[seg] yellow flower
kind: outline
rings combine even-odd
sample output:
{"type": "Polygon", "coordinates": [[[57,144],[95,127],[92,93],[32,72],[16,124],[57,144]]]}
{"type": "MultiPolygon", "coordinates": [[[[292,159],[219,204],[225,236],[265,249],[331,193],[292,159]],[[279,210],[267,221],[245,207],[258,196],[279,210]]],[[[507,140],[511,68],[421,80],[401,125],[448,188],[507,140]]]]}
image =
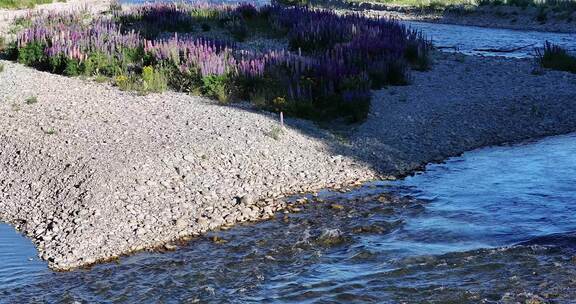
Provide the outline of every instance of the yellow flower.
{"type": "Polygon", "coordinates": [[[119,75],[115,77],[115,84],[122,90],[127,90],[128,88],[129,80],[127,76],[123,75],[119,75]]]}
{"type": "Polygon", "coordinates": [[[275,106],[281,106],[285,104],[286,102],[285,98],[281,97],[277,97],[272,100],[274,101],[272,101],[275,106]]]}
{"type": "Polygon", "coordinates": [[[152,66],[145,66],[143,69],[142,73],[142,77],[145,82],[149,82],[152,80],[154,72],[154,70],[152,66]]]}

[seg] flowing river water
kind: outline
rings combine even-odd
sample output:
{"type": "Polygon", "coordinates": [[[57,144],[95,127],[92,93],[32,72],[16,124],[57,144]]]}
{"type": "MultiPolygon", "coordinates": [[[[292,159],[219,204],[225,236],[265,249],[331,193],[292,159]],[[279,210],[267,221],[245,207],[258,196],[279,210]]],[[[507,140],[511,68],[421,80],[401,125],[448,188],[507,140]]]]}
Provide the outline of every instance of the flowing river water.
{"type": "MultiPolygon", "coordinates": [[[[228,231],[214,232],[183,245],[177,251],[164,253],[141,253],[89,269],[63,273],[51,272],[39,258],[32,244],[6,224],[0,224],[0,303],[94,303],[131,303],[139,301],[198,303],[211,302],[223,303],[270,302],[324,303],[341,302],[414,303],[430,302],[445,303],[542,303],[547,302],[576,303],[576,133],[517,145],[479,149],[451,159],[444,164],[428,165],[426,172],[399,181],[371,183],[348,193],[322,192],[319,198],[301,206],[302,212],[278,215],[275,219],[255,224],[240,225],[228,231]]],[[[473,49],[515,47],[548,40],[576,49],[576,39],[571,35],[476,28],[448,25],[410,23],[433,38],[437,45],[457,45],[463,53],[489,55],[473,49]]],[[[533,48],[505,54],[516,57],[528,57],[533,48]]]]}
{"type": "Polygon", "coordinates": [[[487,148],[465,153],[442,164],[429,165],[426,172],[399,181],[371,183],[348,193],[322,192],[319,198],[301,206],[301,213],[278,214],[275,219],[255,224],[240,225],[228,231],[213,232],[169,253],[142,253],[123,258],[119,262],[97,265],[91,269],[62,273],[50,272],[45,263],[38,260],[33,245],[6,225],[0,225],[0,303],[46,302],[53,303],[102,302],[129,303],[138,301],[239,303],[252,302],[370,302],[387,303],[458,302],[510,303],[543,300],[574,304],[576,296],[576,133],[518,145],[487,148]]]}

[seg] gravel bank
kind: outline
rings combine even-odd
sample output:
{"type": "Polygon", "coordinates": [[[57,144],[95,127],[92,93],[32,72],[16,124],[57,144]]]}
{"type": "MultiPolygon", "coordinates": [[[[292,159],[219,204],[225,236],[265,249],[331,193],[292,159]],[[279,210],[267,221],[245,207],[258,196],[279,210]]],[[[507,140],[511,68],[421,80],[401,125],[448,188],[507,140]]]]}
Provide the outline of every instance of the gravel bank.
{"type": "Polygon", "coordinates": [[[176,93],[155,94],[142,96],[120,91],[107,85],[40,72],[6,61],[0,77],[0,221],[10,223],[34,241],[41,257],[54,269],[65,270],[113,258],[122,254],[163,245],[180,238],[198,235],[210,229],[239,222],[266,218],[285,206],[280,196],[356,184],[390,174],[401,175],[412,172],[428,162],[436,161],[482,146],[576,131],[576,74],[548,71],[543,75],[531,75],[532,61],[439,54],[432,72],[414,72],[413,86],[387,88],[375,93],[368,121],[351,133],[349,142],[344,143],[308,122],[290,119],[277,140],[273,134],[278,127],[277,119],[267,114],[251,111],[248,106],[222,107],[207,99],[176,93]]]}
{"type": "Polygon", "coordinates": [[[530,7],[525,9],[517,7],[501,6],[483,6],[472,9],[466,10],[462,8],[457,8],[440,11],[425,10],[415,7],[403,6],[391,4],[364,2],[347,3],[340,0],[329,1],[327,5],[345,10],[361,11],[366,14],[384,16],[401,20],[450,24],[496,28],[549,32],[576,33],[576,12],[569,13],[561,12],[556,12],[550,9],[546,14],[545,20],[541,20],[539,9],[530,7]]]}
{"type": "Polygon", "coordinates": [[[278,198],[288,194],[338,187],[375,179],[381,174],[407,174],[430,161],[436,161],[481,146],[576,131],[576,75],[548,70],[544,75],[531,75],[531,61],[440,54],[432,71],[414,74],[414,84],[406,87],[394,87],[376,92],[369,119],[352,134],[350,145],[345,145],[309,123],[297,120],[288,120],[288,126],[276,141],[269,132],[279,125],[275,118],[263,113],[252,112],[246,107],[228,107],[218,105],[209,100],[177,93],[169,93],[140,96],[120,91],[107,85],[40,72],[4,60],[5,71],[0,74],[0,147],[0,221],[11,223],[30,238],[53,269],[64,270],[116,257],[121,254],[159,246],[183,237],[198,235],[210,229],[238,222],[266,218],[286,205],[278,198]]]}
{"type": "Polygon", "coordinates": [[[370,168],[340,154],[350,154],[347,149],[309,123],[292,120],[277,141],[268,133],[279,125],[276,119],[240,108],[220,106],[209,100],[175,93],[140,96],[119,91],[106,85],[39,72],[4,60],[5,71],[0,74],[0,147],[0,220],[13,224],[35,242],[42,258],[47,260],[52,268],[63,270],[110,258],[120,254],[160,245],[183,236],[196,235],[221,225],[267,217],[282,206],[282,202],[273,199],[288,193],[309,192],[328,187],[338,187],[372,179],[377,176],[370,168]],[[38,97],[36,103],[25,102],[32,96],[38,97]],[[265,204],[254,199],[268,199],[265,204]]]}
{"type": "Polygon", "coordinates": [[[355,157],[374,165],[378,171],[402,175],[409,173],[427,163],[441,160],[475,148],[576,131],[576,74],[548,70],[542,75],[532,75],[533,61],[529,59],[514,59],[467,56],[440,53],[432,70],[427,72],[414,72],[412,86],[394,87],[376,92],[368,120],[353,136],[352,142],[357,148],[355,157]]]}

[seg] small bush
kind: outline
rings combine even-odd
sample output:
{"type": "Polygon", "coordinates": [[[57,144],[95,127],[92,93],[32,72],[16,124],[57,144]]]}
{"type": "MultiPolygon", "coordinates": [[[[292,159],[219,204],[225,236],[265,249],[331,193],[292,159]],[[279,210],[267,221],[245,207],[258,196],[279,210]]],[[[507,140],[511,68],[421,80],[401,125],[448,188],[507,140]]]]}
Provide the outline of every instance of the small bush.
{"type": "Polygon", "coordinates": [[[546,23],[548,18],[547,15],[546,9],[543,7],[541,7],[538,11],[538,13],[536,17],[536,20],[542,24],[546,23]]]}
{"type": "Polygon", "coordinates": [[[50,128],[44,129],[43,132],[47,135],[53,135],[57,133],[55,129],[51,127],[50,128]]]}
{"type": "Polygon", "coordinates": [[[230,81],[227,75],[210,75],[202,78],[203,87],[202,88],[202,93],[207,96],[217,99],[220,103],[226,103],[230,102],[232,95],[231,90],[231,86],[230,81]]]}
{"type": "Polygon", "coordinates": [[[265,134],[267,135],[275,140],[280,140],[281,135],[284,133],[283,129],[282,128],[277,126],[273,126],[270,131],[265,134]]]}
{"type": "Polygon", "coordinates": [[[272,3],[277,4],[289,6],[305,6],[310,5],[310,0],[273,0],[272,3]]]}
{"type": "Polygon", "coordinates": [[[246,26],[242,21],[238,19],[235,19],[228,22],[227,22],[226,26],[228,29],[233,38],[237,41],[241,42],[245,41],[249,34],[248,32],[248,28],[246,26]]]}
{"type": "Polygon", "coordinates": [[[0,72],[1,74],[4,70],[4,64],[0,63],[0,72]]]}
{"type": "Polygon", "coordinates": [[[404,55],[406,59],[411,65],[415,70],[424,71],[429,70],[432,65],[431,54],[432,44],[422,37],[420,33],[421,39],[416,39],[410,40],[407,44],[404,55]]]}
{"type": "Polygon", "coordinates": [[[147,66],[143,68],[142,74],[143,86],[142,90],[146,92],[163,92],[167,90],[168,85],[168,81],[166,76],[164,70],[160,69],[155,69],[151,66],[147,66]]]}
{"type": "Polygon", "coordinates": [[[45,45],[38,42],[32,42],[23,47],[18,49],[17,56],[17,61],[28,66],[31,66],[39,68],[45,68],[47,63],[47,58],[44,51],[45,45]]]}
{"type": "Polygon", "coordinates": [[[5,37],[1,36],[0,37],[0,53],[2,52],[6,49],[7,45],[6,46],[6,41],[5,37]]]}
{"type": "Polygon", "coordinates": [[[30,96],[32,97],[28,97],[25,101],[26,104],[28,105],[32,105],[37,103],[38,101],[37,97],[35,96],[30,96]]]}
{"type": "Polygon", "coordinates": [[[124,75],[119,75],[114,78],[114,83],[119,89],[124,91],[129,90],[130,90],[134,87],[132,78],[131,77],[124,75]]]}
{"type": "Polygon", "coordinates": [[[10,26],[9,31],[9,33],[14,34],[18,33],[19,32],[24,29],[28,28],[32,26],[32,19],[29,17],[19,17],[14,20],[10,26]]]}
{"type": "Polygon", "coordinates": [[[567,71],[572,73],[576,73],[576,55],[570,53],[563,48],[559,46],[546,41],[543,49],[537,49],[537,59],[539,63],[542,67],[557,70],[563,71],[567,71]]]}
{"type": "Polygon", "coordinates": [[[202,31],[205,32],[209,32],[211,30],[211,26],[210,25],[206,23],[202,23],[201,26],[202,31]]]}
{"type": "Polygon", "coordinates": [[[112,77],[113,76],[122,74],[124,72],[122,68],[119,64],[117,60],[112,57],[107,55],[100,52],[96,52],[91,54],[90,54],[83,64],[83,73],[90,76],[95,75],[103,75],[112,77]]]}

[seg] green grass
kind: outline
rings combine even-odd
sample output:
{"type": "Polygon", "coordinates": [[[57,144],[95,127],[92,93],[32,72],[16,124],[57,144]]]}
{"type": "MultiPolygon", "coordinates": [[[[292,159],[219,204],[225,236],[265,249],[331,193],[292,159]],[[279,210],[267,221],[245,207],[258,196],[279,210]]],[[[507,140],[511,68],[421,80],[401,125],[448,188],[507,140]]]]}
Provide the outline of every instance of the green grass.
{"type": "Polygon", "coordinates": [[[543,49],[537,51],[537,59],[539,64],[544,68],[570,72],[572,73],[576,73],[576,55],[570,53],[561,47],[548,42],[547,41],[543,49]]]}
{"type": "Polygon", "coordinates": [[[47,135],[53,135],[57,133],[55,129],[51,127],[52,128],[44,129],[43,132],[47,135]]]}
{"type": "Polygon", "coordinates": [[[284,132],[282,128],[277,126],[273,126],[271,130],[265,134],[267,135],[275,140],[280,140],[281,135],[284,133],[284,132]]]}
{"type": "MultiPolygon", "coordinates": [[[[33,8],[37,5],[42,4],[46,4],[56,2],[53,0],[0,0],[0,8],[10,9],[14,9],[33,8]]],[[[65,2],[65,0],[58,0],[58,2],[65,2]]]]}
{"type": "Polygon", "coordinates": [[[28,105],[32,105],[37,103],[38,101],[37,97],[35,96],[30,96],[32,97],[28,97],[25,101],[26,104],[28,105]]]}

